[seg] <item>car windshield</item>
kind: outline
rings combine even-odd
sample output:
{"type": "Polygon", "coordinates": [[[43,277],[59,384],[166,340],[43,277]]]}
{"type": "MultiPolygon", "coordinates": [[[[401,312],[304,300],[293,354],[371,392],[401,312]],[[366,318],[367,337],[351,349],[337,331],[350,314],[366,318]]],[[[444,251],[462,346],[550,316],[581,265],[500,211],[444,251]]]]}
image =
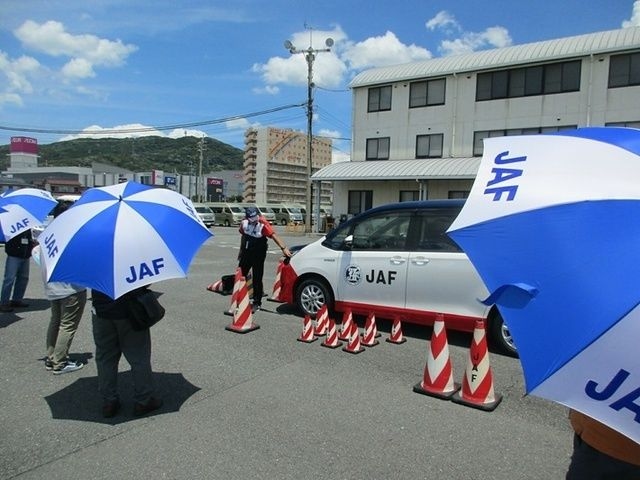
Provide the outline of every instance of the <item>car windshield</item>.
{"type": "Polygon", "coordinates": [[[232,206],[231,208],[230,206],[230,210],[235,213],[244,213],[244,212],[241,208],[236,206],[232,206]]]}
{"type": "Polygon", "coordinates": [[[303,213],[302,210],[303,209],[297,208],[289,208],[289,211],[292,213],[303,213]]]}
{"type": "Polygon", "coordinates": [[[199,213],[213,213],[211,209],[208,207],[195,206],[196,210],[199,213]]]}

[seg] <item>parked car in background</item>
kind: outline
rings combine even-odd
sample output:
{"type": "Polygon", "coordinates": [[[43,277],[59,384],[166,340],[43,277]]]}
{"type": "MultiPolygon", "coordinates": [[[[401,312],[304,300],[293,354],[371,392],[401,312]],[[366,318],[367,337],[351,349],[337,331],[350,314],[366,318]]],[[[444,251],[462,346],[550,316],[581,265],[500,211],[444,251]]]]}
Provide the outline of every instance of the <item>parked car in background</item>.
{"type": "Polygon", "coordinates": [[[217,202],[210,202],[204,204],[212,209],[215,215],[215,220],[216,224],[226,226],[234,226],[239,225],[241,221],[245,218],[245,213],[244,208],[237,203],[217,202]]]}
{"type": "Polygon", "coordinates": [[[262,216],[271,224],[276,224],[276,215],[272,208],[266,205],[256,205],[256,206],[259,210],[262,216]]]}
{"type": "Polygon", "coordinates": [[[274,211],[276,218],[277,223],[283,226],[290,224],[301,224],[304,220],[302,212],[300,206],[288,204],[268,204],[268,206],[274,211]]]}
{"type": "Polygon", "coordinates": [[[208,206],[202,203],[194,203],[194,207],[198,215],[207,228],[211,227],[215,225],[216,216],[212,209],[208,206]]]}
{"type": "Polygon", "coordinates": [[[324,237],[299,249],[291,249],[294,253],[288,264],[284,265],[281,274],[281,300],[289,304],[296,305],[303,314],[314,315],[324,303],[335,312],[343,312],[349,309],[355,314],[365,316],[371,313],[382,319],[400,318],[404,322],[427,325],[432,325],[438,315],[442,314],[447,328],[472,332],[478,319],[486,320],[488,335],[492,343],[509,354],[516,355],[516,348],[497,308],[483,305],[479,300],[489,297],[487,289],[466,255],[446,233],[464,204],[464,200],[443,200],[395,203],[370,209],[337,226],[324,237]]]}

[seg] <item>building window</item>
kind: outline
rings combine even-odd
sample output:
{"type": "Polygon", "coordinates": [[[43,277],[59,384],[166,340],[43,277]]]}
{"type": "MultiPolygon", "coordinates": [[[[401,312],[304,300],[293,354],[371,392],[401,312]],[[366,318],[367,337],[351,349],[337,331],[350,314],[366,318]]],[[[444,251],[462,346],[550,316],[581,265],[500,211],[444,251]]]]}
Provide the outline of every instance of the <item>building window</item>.
{"type": "Polygon", "coordinates": [[[483,73],[477,74],[476,91],[476,100],[481,101],[528,96],[580,91],[581,60],[574,61],[557,63],[483,73]]]}
{"type": "Polygon", "coordinates": [[[390,137],[382,137],[380,138],[373,138],[367,139],[366,148],[366,160],[385,160],[389,159],[390,143],[390,137]]]}
{"type": "Polygon", "coordinates": [[[448,192],[448,198],[451,199],[465,199],[469,197],[469,195],[470,191],[466,190],[451,190],[449,191],[448,192]]]}
{"type": "Polygon", "coordinates": [[[401,190],[399,193],[399,201],[402,202],[411,201],[415,201],[420,200],[420,192],[417,190],[401,190]]]}
{"type": "Polygon", "coordinates": [[[368,112],[387,111],[391,110],[392,86],[384,86],[382,87],[376,87],[368,89],[368,112]]]}
{"type": "Polygon", "coordinates": [[[605,123],[605,126],[616,127],[623,127],[640,129],[640,121],[630,121],[626,122],[609,122],[605,123]]]}
{"type": "Polygon", "coordinates": [[[609,74],[609,80],[608,87],[611,88],[622,87],[636,85],[640,85],[640,53],[629,54],[615,55],[610,57],[609,74]]]}
{"type": "Polygon", "coordinates": [[[431,134],[429,135],[416,135],[416,151],[415,155],[417,159],[424,158],[442,158],[443,134],[431,134]]]}
{"type": "Polygon", "coordinates": [[[347,213],[352,215],[356,215],[369,209],[372,208],[372,204],[373,190],[350,190],[348,193],[348,204],[347,213]]]}
{"type": "Polygon", "coordinates": [[[564,130],[576,129],[578,125],[567,125],[563,126],[543,127],[522,128],[501,130],[479,131],[474,132],[473,156],[482,156],[483,152],[483,140],[486,138],[519,135],[526,135],[545,134],[552,133],[564,130]]]}
{"type": "Polygon", "coordinates": [[[410,83],[410,91],[409,108],[423,107],[437,105],[443,105],[445,102],[445,89],[446,81],[443,77],[443,79],[415,82],[410,83]]]}

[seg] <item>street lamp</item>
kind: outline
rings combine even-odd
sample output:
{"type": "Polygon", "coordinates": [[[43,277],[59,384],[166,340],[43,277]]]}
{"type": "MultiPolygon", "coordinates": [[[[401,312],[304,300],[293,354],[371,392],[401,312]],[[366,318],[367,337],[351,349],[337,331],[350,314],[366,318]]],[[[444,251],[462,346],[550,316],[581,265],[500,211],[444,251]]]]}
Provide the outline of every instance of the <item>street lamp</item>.
{"type": "Polygon", "coordinates": [[[295,47],[291,41],[287,40],[284,43],[285,48],[292,54],[304,54],[308,66],[307,83],[307,174],[306,197],[306,205],[305,232],[310,234],[312,222],[312,183],[311,179],[312,173],[312,143],[313,139],[312,132],[313,108],[313,63],[315,59],[315,55],[320,52],[329,52],[334,42],[332,38],[328,38],[324,41],[327,48],[321,49],[314,49],[311,45],[311,38],[309,47],[305,50],[300,50],[295,47]]]}

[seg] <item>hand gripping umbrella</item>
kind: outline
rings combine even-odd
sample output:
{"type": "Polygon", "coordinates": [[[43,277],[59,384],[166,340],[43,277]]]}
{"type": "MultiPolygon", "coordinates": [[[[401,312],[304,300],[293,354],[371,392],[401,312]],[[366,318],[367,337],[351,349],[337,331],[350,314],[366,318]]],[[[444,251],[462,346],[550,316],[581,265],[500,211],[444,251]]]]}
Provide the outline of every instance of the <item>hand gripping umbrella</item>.
{"type": "Polygon", "coordinates": [[[486,139],[482,161],[468,200],[448,233],[465,251],[481,276],[491,294],[486,303],[496,303],[512,335],[522,362],[527,392],[556,401],[593,417],[640,443],[640,306],[640,130],[602,127],[564,131],[551,135],[518,136],[486,139]]]}
{"type": "Polygon", "coordinates": [[[44,190],[33,188],[23,188],[3,193],[0,197],[0,225],[2,240],[7,241],[19,234],[34,227],[41,225],[47,216],[55,206],[57,202],[49,192],[44,190]]]}
{"type": "Polygon", "coordinates": [[[72,282],[98,290],[115,299],[127,292],[139,287],[167,279],[185,277],[190,264],[202,244],[213,235],[199,218],[191,201],[172,190],[151,187],[134,182],[126,182],[121,184],[87,190],[73,206],[51,222],[39,237],[42,249],[41,258],[45,265],[48,281],[72,282]]]}

